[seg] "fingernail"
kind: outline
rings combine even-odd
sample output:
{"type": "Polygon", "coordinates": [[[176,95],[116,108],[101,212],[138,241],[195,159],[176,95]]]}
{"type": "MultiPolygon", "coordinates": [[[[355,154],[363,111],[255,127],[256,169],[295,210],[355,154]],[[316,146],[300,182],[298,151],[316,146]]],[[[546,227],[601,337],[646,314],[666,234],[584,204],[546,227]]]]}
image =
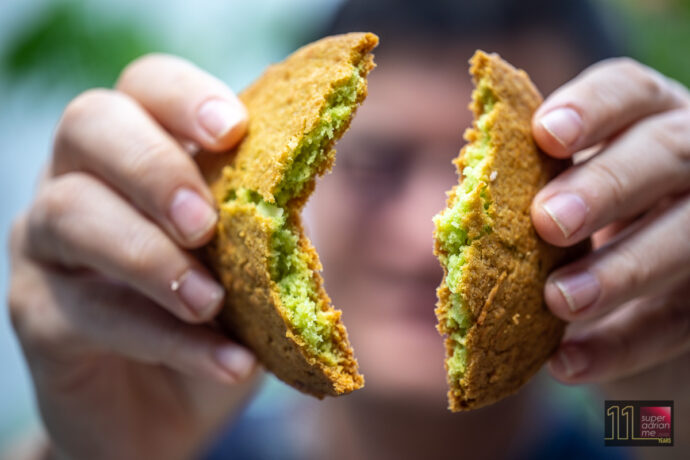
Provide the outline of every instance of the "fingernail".
{"type": "Polygon", "coordinates": [[[590,305],[600,296],[600,285],[596,277],[586,270],[582,272],[574,273],[557,277],[552,281],[556,286],[563,296],[572,312],[577,312],[590,305]]]}
{"type": "Polygon", "coordinates": [[[239,346],[233,345],[226,345],[216,350],[216,360],[223,369],[241,381],[246,378],[251,374],[256,362],[254,355],[247,350],[239,346]]]}
{"type": "Polygon", "coordinates": [[[582,373],[589,365],[589,358],[584,352],[577,347],[569,346],[565,346],[560,349],[555,357],[551,360],[550,364],[555,372],[570,378],[582,373]]]}
{"type": "Polygon", "coordinates": [[[218,283],[206,275],[201,273],[194,269],[190,269],[178,280],[171,282],[171,289],[176,292],[181,299],[189,308],[195,316],[206,317],[208,313],[216,310],[224,296],[224,290],[218,283]]]}
{"type": "Polygon", "coordinates": [[[546,131],[547,131],[562,145],[567,148],[575,143],[582,131],[583,125],[582,120],[577,112],[570,108],[558,108],[547,113],[540,118],[540,122],[546,131]]]}
{"type": "Polygon", "coordinates": [[[195,241],[207,233],[211,227],[215,225],[217,217],[216,212],[207,201],[202,198],[199,194],[187,188],[183,187],[176,191],[171,202],[169,211],[171,219],[179,232],[189,241],[195,241]]]}
{"type": "Polygon", "coordinates": [[[223,100],[217,99],[213,99],[204,103],[198,111],[197,116],[200,124],[209,135],[215,139],[220,139],[236,126],[244,120],[244,113],[239,108],[223,100]]]}
{"type": "Polygon", "coordinates": [[[578,230],[584,224],[587,211],[587,207],[582,198],[575,194],[569,193],[560,193],[549,198],[542,206],[544,210],[551,218],[561,231],[566,239],[578,230]]]}

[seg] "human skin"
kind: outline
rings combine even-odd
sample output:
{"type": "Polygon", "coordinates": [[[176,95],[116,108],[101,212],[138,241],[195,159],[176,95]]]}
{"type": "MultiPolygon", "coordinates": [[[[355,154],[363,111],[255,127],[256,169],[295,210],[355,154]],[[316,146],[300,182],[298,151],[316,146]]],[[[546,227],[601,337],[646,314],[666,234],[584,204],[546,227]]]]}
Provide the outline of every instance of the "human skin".
{"type": "MultiPolygon", "coordinates": [[[[211,198],[191,158],[174,139],[192,140],[210,150],[229,149],[242,135],[245,113],[230,91],[218,81],[176,58],[149,56],[130,65],[115,89],[86,92],[68,106],[57,130],[53,157],[33,204],[14,226],[11,239],[12,267],[9,304],[13,322],[31,370],[44,422],[55,451],[69,458],[183,458],[199,451],[217,427],[247,399],[255,378],[252,356],[203,324],[217,312],[222,295],[203,267],[184,250],[207,242],[216,217],[202,205],[211,198]],[[199,109],[209,100],[229,103],[213,115],[213,103],[205,113],[210,131],[201,128],[199,109]],[[198,194],[200,201],[176,194],[181,186],[198,194]]],[[[689,282],[688,264],[690,120],[687,91],[639,64],[628,60],[603,62],[550,97],[535,116],[534,137],[549,154],[562,157],[617,134],[597,156],[552,181],[533,202],[533,221],[541,236],[555,244],[572,244],[598,231],[594,253],[554,274],[544,293],[553,312],[576,324],[590,313],[612,312],[567,337],[550,368],[557,377],[568,382],[598,382],[637,372],[684,353],[690,345],[688,296],[676,290],[689,282]],[[601,293],[578,312],[571,312],[555,280],[583,266],[597,274],[601,293]],[[564,236],[560,229],[573,227],[573,206],[562,200],[545,212],[543,205],[559,191],[582,193],[584,223],[564,236]],[[541,118],[564,104],[580,114],[579,130],[562,122],[573,114],[558,115],[546,130],[541,118]],[[621,233],[619,223],[650,209],[659,209],[621,233]],[[569,210],[557,223],[550,216],[560,209],[569,210]],[[624,302],[645,303],[645,309],[620,306],[624,302]],[[661,208],[663,196],[675,200],[661,208]],[[629,264],[630,258],[654,263],[629,264]],[[660,153],[651,162],[650,149],[660,153]]],[[[321,184],[310,212],[314,218],[316,245],[324,259],[326,285],[341,308],[368,381],[360,399],[383,399],[443,409],[444,389],[441,340],[433,329],[433,293],[441,273],[431,253],[431,215],[443,206],[443,192],[455,179],[450,160],[457,152],[466,100],[458,89],[451,108],[437,93],[420,94],[436,103],[417,105],[411,110],[386,111],[386,103],[412,94],[388,80],[378,88],[392,92],[376,103],[373,73],[369,112],[396,116],[366,116],[366,104],[342,142],[336,172],[321,184]],[[376,151],[376,157],[346,157],[360,148],[376,151]],[[358,132],[357,123],[376,126],[372,133],[358,132]],[[414,155],[400,156],[420,141],[424,144],[414,155]],[[404,183],[397,168],[408,168],[404,183]],[[337,239],[346,231],[351,239],[337,239]]],[[[407,88],[442,80],[446,89],[464,73],[411,73],[412,63],[401,63],[397,73],[410,77],[407,88]]],[[[576,304],[583,298],[581,289],[569,295],[576,304]]],[[[562,287],[583,285],[565,280],[562,287]]]]}
{"type": "Polygon", "coordinates": [[[227,338],[208,323],[220,309],[224,292],[203,266],[185,249],[199,247],[210,239],[217,218],[210,194],[190,154],[172,136],[195,142],[214,152],[229,149],[241,138],[246,128],[246,112],[229,87],[192,65],[175,57],[152,55],[137,60],[124,70],[114,90],[97,89],[82,94],[67,106],[56,131],[53,154],[30,209],[15,222],[10,241],[12,269],[9,298],[10,314],[30,369],[43,421],[55,456],[69,458],[187,458],[197,455],[218,427],[247,400],[258,378],[253,355],[227,338]]]}
{"type": "Polygon", "coordinates": [[[572,323],[588,322],[586,327],[573,328],[550,363],[551,372],[562,381],[572,383],[609,381],[632,374],[688,352],[690,344],[690,93],[683,86],[630,59],[623,58],[605,61],[593,66],[549,97],[533,117],[533,132],[536,140],[547,153],[558,158],[567,158],[584,149],[598,146],[597,152],[551,181],[534,199],[531,213],[535,227],[546,241],[559,246],[570,246],[592,235],[595,250],[587,256],[552,273],[545,287],[545,300],[555,314],[572,323]]]}

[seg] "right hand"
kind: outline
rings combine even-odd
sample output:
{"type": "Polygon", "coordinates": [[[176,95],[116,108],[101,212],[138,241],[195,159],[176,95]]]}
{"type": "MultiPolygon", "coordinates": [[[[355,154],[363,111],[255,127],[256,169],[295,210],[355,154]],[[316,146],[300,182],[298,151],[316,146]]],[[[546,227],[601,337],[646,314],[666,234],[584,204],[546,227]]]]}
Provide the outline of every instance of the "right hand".
{"type": "Polygon", "coordinates": [[[240,140],[247,127],[247,112],[235,95],[220,81],[179,58],[151,54],[132,62],[122,74],[114,90],[89,90],[68,104],[57,129],[51,160],[32,206],[14,224],[10,244],[12,266],[9,299],[10,313],[30,369],[43,420],[55,453],[71,458],[127,459],[150,458],[187,458],[199,453],[224,420],[245,401],[259,379],[254,356],[209,325],[223,303],[224,290],[188,250],[201,246],[211,238],[217,218],[212,197],[192,157],[176,139],[191,141],[209,151],[226,151],[240,140]]]}

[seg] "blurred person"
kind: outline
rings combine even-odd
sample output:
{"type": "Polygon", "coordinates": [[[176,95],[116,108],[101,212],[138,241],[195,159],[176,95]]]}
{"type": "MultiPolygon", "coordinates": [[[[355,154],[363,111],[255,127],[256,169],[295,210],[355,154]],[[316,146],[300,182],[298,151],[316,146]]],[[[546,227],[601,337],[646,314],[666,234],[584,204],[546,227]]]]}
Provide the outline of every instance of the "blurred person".
{"type": "MultiPolygon", "coordinates": [[[[321,181],[307,211],[325,271],[326,287],[343,314],[367,387],[346,397],[310,403],[296,414],[277,414],[282,428],[302,437],[281,447],[281,458],[592,458],[630,455],[625,451],[602,448],[603,441],[544,403],[546,380],[540,375],[514,396],[477,411],[455,414],[446,411],[442,340],[434,329],[435,290],[443,273],[432,253],[432,216],[444,207],[445,193],[458,179],[450,160],[458,154],[463,129],[472,122],[467,106],[471,89],[466,62],[476,47],[497,52],[528,71],[543,92],[555,90],[534,116],[533,134],[546,153],[564,159],[595,145],[598,150],[549,183],[534,200],[531,216],[539,235],[555,245],[571,245],[593,234],[595,249],[584,258],[554,272],[544,290],[551,311],[572,323],[563,343],[549,364],[551,373],[566,384],[595,383],[617,399],[675,399],[677,413],[690,406],[687,387],[690,340],[690,250],[687,230],[690,226],[690,97],[686,88],[630,59],[604,60],[577,74],[591,63],[615,53],[585,2],[370,2],[354,0],[343,6],[327,33],[369,30],[382,36],[367,99],[338,147],[337,167],[321,181]]],[[[126,67],[114,90],[90,90],[69,103],[57,129],[53,155],[32,205],[13,227],[10,311],[30,368],[48,438],[43,456],[62,458],[256,458],[260,446],[224,441],[223,427],[241,412],[262,377],[250,352],[205,325],[220,309],[221,288],[189,251],[209,241],[216,218],[209,193],[189,152],[192,143],[211,153],[232,148],[243,136],[248,114],[224,83],[179,58],[150,54],[126,67]],[[173,281],[181,282],[176,295],[169,287],[173,281]]],[[[672,456],[687,457],[687,428],[678,427],[672,456]]],[[[261,426],[252,426],[257,438],[268,444],[284,439],[261,426]]]]}

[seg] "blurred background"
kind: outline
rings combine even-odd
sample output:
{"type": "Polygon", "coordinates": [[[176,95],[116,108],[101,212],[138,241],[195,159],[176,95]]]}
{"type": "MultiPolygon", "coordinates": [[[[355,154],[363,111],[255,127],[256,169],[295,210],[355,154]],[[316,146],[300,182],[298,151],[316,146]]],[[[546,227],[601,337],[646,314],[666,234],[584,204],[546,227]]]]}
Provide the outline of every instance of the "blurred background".
{"type": "MultiPolygon", "coordinates": [[[[255,0],[248,2],[229,0],[204,0],[193,2],[158,0],[143,2],[132,0],[85,1],[73,0],[3,0],[0,4],[0,241],[0,299],[5,299],[9,268],[5,243],[12,218],[29,204],[37,175],[50,152],[53,130],[66,103],[83,90],[96,86],[112,86],[122,68],[131,60],[147,52],[160,51],[183,56],[221,78],[238,91],[259,74],[267,64],[280,60],[295,48],[316,36],[338,6],[338,0],[255,0]]],[[[601,0],[591,2],[599,10],[622,54],[629,55],[690,86],[690,62],[686,49],[690,39],[690,0],[601,0]]],[[[0,453],[12,441],[38,426],[38,419],[30,383],[5,307],[0,315],[0,453]]],[[[301,396],[270,379],[260,396],[248,409],[249,417],[279,404],[288,406],[301,396]]],[[[563,396],[587,415],[588,407],[578,403],[587,399],[581,390],[562,387],[563,396]]],[[[600,408],[595,406],[593,418],[599,419],[600,408]]]]}

